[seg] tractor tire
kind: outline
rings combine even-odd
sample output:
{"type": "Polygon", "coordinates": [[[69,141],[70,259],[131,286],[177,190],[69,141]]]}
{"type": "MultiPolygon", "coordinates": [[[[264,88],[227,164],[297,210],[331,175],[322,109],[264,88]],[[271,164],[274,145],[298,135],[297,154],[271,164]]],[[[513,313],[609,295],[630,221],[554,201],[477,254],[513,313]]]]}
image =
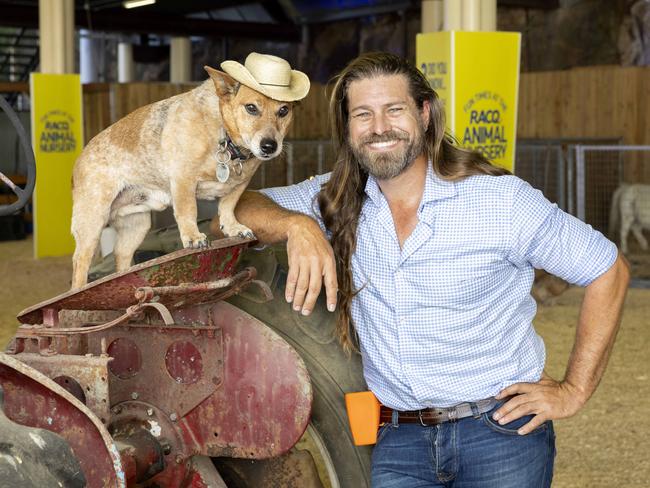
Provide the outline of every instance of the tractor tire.
{"type": "MultiPolygon", "coordinates": [[[[273,291],[274,300],[261,304],[251,289],[229,299],[231,303],[264,322],[292,346],[300,355],[308,368],[313,388],[313,402],[311,422],[305,436],[283,461],[274,460],[258,461],[218,459],[215,463],[229,486],[239,487],[268,486],[296,487],[306,488],[307,479],[289,481],[292,464],[304,463],[303,457],[295,455],[295,451],[305,445],[315,462],[321,484],[310,482],[310,486],[353,488],[370,487],[370,464],[371,448],[354,446],[348,423],[344,399],[344,393],[367,390],[358,353],[347,358],[334,336],[334,315],[326,310],[323,293],[319,298],[315,309],[310,316],[304,317],[291,309],[284,299],[284,291],[287,274],[285,246],[275,246],[259,250],[249,249],[243,257],[241,266],[254,266],[258,271],[258,278],[268,284],[273,291]],[[284,481],[279,483],[282,473],[286,473],[284,481]]],[[[305,472],[304,467],[293,471],[305,472]]]]}

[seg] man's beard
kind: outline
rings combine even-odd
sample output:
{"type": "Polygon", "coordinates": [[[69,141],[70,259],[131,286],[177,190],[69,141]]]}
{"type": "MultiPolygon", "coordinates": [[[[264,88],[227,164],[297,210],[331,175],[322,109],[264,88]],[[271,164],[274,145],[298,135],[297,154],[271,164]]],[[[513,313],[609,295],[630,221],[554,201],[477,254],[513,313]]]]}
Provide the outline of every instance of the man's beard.
{"type": "Polygon", "coordinates": [[[412,141],[409,142],[409,136],[407,132],[395,128],[382,134],[372,134],[362,139],[357,143],[350,141],[350,148],[360,166],[376,179],[383,180],[394,178],[404,172],[424,151],[424,137],[425,129],[423,123],[418,119],[418,126],[412,141]],[[372,152],[367,148],[367,144],[391,141],[403,140],[408,142],[391,151],[385,152],[372,152]]]}

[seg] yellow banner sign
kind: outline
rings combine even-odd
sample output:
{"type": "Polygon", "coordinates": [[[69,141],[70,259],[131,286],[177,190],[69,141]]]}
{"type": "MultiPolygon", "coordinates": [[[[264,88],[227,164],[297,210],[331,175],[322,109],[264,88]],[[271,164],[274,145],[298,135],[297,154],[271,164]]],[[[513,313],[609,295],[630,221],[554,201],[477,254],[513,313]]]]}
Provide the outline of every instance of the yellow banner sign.
{"type": "Polygon", "coordinates": [[[37,167],[37,182],[34,194],[34,253],[36,258],[71,254],[74,249],[74,242],[70,230],[72,205],[71,188],[72,168],[83,147],[82,96],[80,76],[72,73],[63,75],[32,73],[30,79],[32,141],[37,167]]]}
{"type": "Polygon", "coordinates": [[[479,151],[496,164],[514,172],[520,49],[520,34],[501,32],[450,32],[418,34],[416,41],[416,62],[444,103],[448,128],[463,147],[479,151]]]}

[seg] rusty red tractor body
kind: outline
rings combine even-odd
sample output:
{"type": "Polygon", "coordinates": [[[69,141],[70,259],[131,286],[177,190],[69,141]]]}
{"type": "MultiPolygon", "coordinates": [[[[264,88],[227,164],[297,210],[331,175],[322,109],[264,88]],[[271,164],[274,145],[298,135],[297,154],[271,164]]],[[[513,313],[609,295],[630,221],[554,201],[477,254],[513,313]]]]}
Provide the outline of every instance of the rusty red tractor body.
{"type": "Polygon", "coordinates": [[[258,280],[254,266],[237,266],[249,242],[239,239],[222,239],[206,249],[178,251],[109,276],[20,312],[20,326],[6,353],[0,357],[0,386],[4,392],[4,412],[9,421],[59,434],[69,445],[90,487],[138,485],[168,487],[227,486],[209,458],[269,459],[285,454],[285,461],[252,476],[236,465],[227,468],[239,481],[233,486],[256,486],[252,479],[265,480],[275,486],[348,486],[338,473],[321,433],[311,433],[318,438],[311,468],[297,469],[295,460],[286,461],[286,454],[304,434],[310,421],[313,394],[309,371],[296,349],[264,323],[223,299],[245,290],[250,302],[261,308],[274,297],[267,281],[258,280]],[[328,473],[318,476],[318,457],[328,473]],[[285,477],[288,462],[292,473],[285,477]]]}
{"type": "MultiPolygon", "coordinates": [[[[282,297],[286,279],[286,250],[282,248],[249,249],[250,241],[232,238],[216,241],[206,249],[178,250],[93,281],[80,290],[68,292],[22,311],[17,317],[20,325],[5,353],[0,353],[0,486],[25,487],[112,487],[143,486],[169,488],[202,487],[369,487],[369,448],[354,448],[345,417],[344,392],[365,389],[359,357],[346,358],[333,337],[334,316],[325,310],[322,296],[310,318],[294,313],[282,297]]],[[[12,187],[20,202],[0,208],[0,216],[27,203],[35,178],[35,165],[23,130],[8,104],[0,97],[0,104],[16,127],[30,162],[28,188],[12,187]]]]}

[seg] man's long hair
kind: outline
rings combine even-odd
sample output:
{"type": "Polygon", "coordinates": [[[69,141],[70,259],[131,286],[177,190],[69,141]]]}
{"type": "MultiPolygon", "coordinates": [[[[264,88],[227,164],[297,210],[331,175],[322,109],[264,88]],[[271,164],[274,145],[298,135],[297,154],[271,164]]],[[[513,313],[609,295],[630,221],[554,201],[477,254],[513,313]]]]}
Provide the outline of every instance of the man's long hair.
{"type": "Polygon", "coordinates": [[[423,74],[409,62],[395,55],[380,52],[363,54],[349,63],[336,78],[329,102],[329,113],[336,157],[336,162],[330,178],[318,194],[318,201],[324,224],[331,234],[331,243],[335,255],[339,289],[338,312],[335,331],[344,350],[349,353],[359,349],[351,318],[351,302],[358,290],[354,289],[351,265],[351,259],[356,247],[356,235],[360,213],[365,196],[365,190],[368,174],[358,163],[351,149],[349,139],[348,88],[353,81],[387,75],[402,75],[407,80],[410,93],[419,111],[419,117],[425,101],[429,101],[429,123],[424,135],[424,145],[427,159],[431,161],[436,174],[446,180],[459,180],[471,175],[499,175],[510,174],[507,170],[494,166],[480,153],[459,148],[445,131],[445,118],[442,104],[423,74]]]}

